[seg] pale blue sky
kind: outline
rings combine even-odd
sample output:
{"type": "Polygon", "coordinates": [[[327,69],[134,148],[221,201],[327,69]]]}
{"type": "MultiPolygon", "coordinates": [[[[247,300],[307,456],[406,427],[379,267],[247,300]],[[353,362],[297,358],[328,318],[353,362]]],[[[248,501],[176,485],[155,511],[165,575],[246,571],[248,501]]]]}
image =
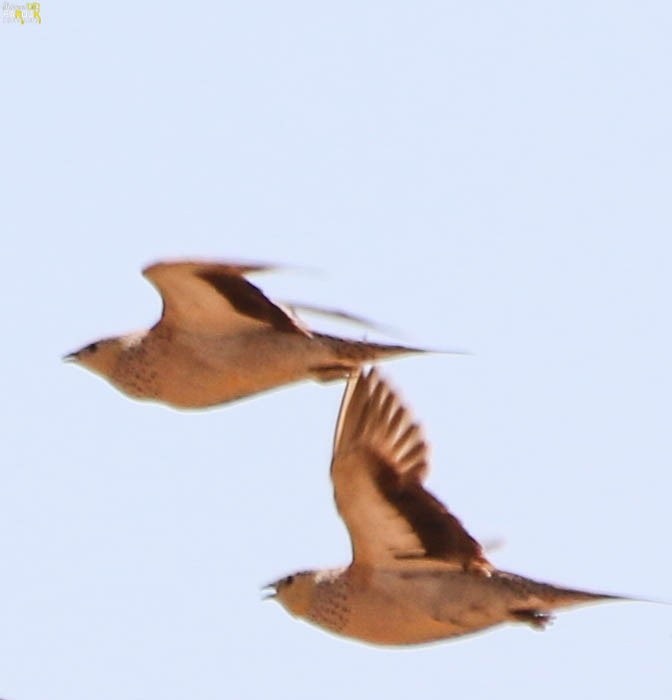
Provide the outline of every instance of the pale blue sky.
{"type": "Polygon", "coordinates": [[[152,324],[160,312],[159,298],[139,273],[144,264],[166,257],[193,256],[287,263],[299,269],[256,279],[270,295],[348,309],[400,328],[404,342],[471,350],[470,357],[430,356],[389,363],[384,370],[425,426],[435,457],[429,485],[479,538],[506,541],[491,557],[501,567],[559,584],[671,600],[671,304],[672,4],[665,2],[344,2],[42,3],[42,26],[0,26],[3,232],[2,459],[0,478],[0,697],[10,700],[337,698],[545,697],[669,698],[672,691],[672,607],[619,603],[564,613],[545,634],[512,626],[460,641],[403,651],[383,650],[336,638],[293,619],[277,605],[259,602],[261,584],[297,569],[346,563],[350,544],[332,503],[328,471],[332,432],[343,385],[304,384],[206,413],[186,413],[131,401],[91,374],[60,363],[61,355],[98,337],[152,324]]]}

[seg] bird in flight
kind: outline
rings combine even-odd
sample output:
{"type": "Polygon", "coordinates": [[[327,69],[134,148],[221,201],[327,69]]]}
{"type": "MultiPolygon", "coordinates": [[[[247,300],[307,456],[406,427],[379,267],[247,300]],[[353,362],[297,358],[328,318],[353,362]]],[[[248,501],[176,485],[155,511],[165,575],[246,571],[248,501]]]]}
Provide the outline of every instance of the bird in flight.
{"type": "Polygon", "coordinates": [[[552,619],[552,610],[622,597],[559,587],[496,569],[486,558],[480,544],[469,534],[458,519],[422,485],[429,468],[428,447],[421,429],[385,381],[373,370],[349,378],[336,427],[331,472],[337,508],[349,531],[353,553],[352,563],[348,567],[298,572],[270,584],[270,597],[278,601],[292,614],[337,634],[382,646],[419,644],[460,636],[508,622],[526,623],[541,629],[552,619]]]}
{"type": "Polygon", "coordinates": [[[362,364],[398,355],[424,352],[414,348],[350,340],[311,331],[290,311],[273,302],[258,288],[246,279],[245,274],[271,269],[266,266],[187,261],[158,262],[142,272],[158,290],[163,300],[163,314],[151,329],[96,341],[65,357],[102,376],[124,393],[133,397],[165,403],[177,408],[203,408],[225,403],[287,384],[307,379],[322,381],[346,378],[362,364]]]}

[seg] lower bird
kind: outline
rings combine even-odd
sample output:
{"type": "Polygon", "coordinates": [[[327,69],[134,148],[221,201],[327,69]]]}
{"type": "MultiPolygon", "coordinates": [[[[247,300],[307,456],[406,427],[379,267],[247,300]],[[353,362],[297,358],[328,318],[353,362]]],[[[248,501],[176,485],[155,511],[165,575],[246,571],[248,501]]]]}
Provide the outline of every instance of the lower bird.
{"type": "Polygon", "coordinates": [[[428,470],[428,448],[420,426],[413,422],[406,407],[374,369],[349,380],[341,407],[335,435],[331,473],[337,507],[350,533],[354,559],[348,567],[295,573],[270,584],[271,596],[294,615],[332,632],[368,643],[383,645],[409,645],[431,642],[476,632],[507,622],[518,622],[542,629],[552,618],[553,609],[620,598],[616,596],[559,587],[496,569],[486,558],[482,548],[448,509],[422,486],[428,470]]]}
{"type": "Polygon", "coordinates": [[[362,364],[402,354],[424,352],[415,348],[350,340],[309,331],[291,311],[273,302],[245,278],[245,274],[270,269],[266,266],[187,261],[158,262],[142,271],[160,292],[163,302],[163,315],[151,329],[96,341],[65,357],[102,376],[124,393],[135,398],[162,402],[178,408],[202,408],[225,403],[280,386],[306,379],[325,381],[347,377],[362,364]]]}

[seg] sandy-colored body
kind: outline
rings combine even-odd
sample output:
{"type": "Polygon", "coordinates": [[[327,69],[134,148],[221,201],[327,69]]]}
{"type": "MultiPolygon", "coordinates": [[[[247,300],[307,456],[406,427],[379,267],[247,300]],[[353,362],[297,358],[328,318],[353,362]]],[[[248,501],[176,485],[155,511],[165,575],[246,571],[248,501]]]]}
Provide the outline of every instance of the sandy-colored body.
{"type": "Polygon", "coordinates": [[[556,609],[609,598],[603,595],[556,587],[497,570],[489,576],[425,562],[403,570],[380,570],[362,571],[352,567],[319,573],[308,607],[297,616],[340,635],[379,645],[408,645],[426,643],[477,632],[506,622],[525,623],[540,628],[550,620],[550,612],[556,609]]]}
{"type": "Polygon", "coordinates": [[[225,403],[284,385],[310,379],[325,381],[346,377],[363,362],[371,362],[389,355],[408,352],[407,349],[346,340],[318,334],[307,335],[263,330],[233,336],[199,335],[191,333],[167,332],[160,328],[147,334],[136,344],[120,355],[108,378],[119,389],[136,398],[159,401],[181,408],[202,408],[225,403]]]}

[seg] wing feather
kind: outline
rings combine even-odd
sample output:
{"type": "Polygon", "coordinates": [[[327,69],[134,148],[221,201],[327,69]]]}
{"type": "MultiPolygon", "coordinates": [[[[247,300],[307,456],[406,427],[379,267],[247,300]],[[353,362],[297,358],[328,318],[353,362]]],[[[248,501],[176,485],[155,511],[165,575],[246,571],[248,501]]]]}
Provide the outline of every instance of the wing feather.
{"type": "Polygon", "coordinates": [[[374,369],[351,378],[346,388],[337,425],[331,471],[337,507],[349,530],[353,548],[354,562],[373,566],[388,565],[407,559],[427,558],[457,564],[465,568],[488,571],[490,567],[479,544],[441,502],[424,488],[423,483],[429,469],[429,449],[422,430],[384,380],[374,369]]]}
{"type": "Polygon", "coordinates": [[[265,296],[263,292],[245,278],[244,274],[272,269],[265,265],[181,261],[157,263],[146,268],[143,273],[160,292],[163,302],[163,313],[160,323],[163,327],[195,333],[229,335],[244,333],[271,327],[279,331],[311,335],[294,318],[265,296]]]}

